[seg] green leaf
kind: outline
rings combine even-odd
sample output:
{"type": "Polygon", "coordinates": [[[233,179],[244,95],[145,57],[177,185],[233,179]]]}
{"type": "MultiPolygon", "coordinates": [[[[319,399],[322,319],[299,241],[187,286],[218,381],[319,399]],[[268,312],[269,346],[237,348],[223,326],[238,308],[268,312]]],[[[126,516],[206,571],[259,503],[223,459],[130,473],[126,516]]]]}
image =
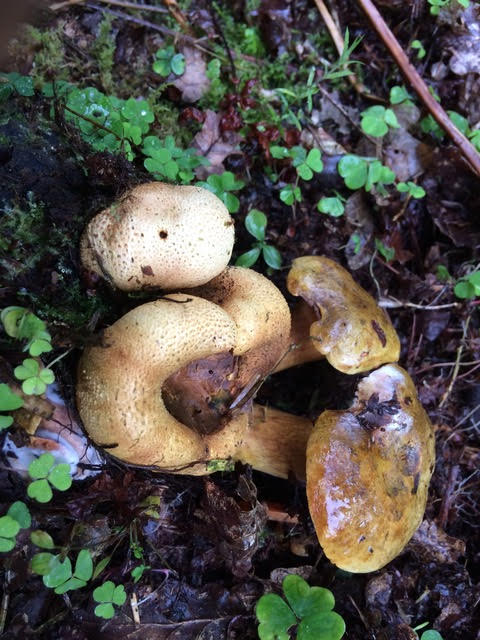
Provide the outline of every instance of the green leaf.
{"type": "Polygon", "coordinates": [[[15,410],[23,406],[23,399],[14,393],[6,383],[0,383],[0,411],[8,411],[15,410]]]}
{"type": "Polygon", "coordinates": [[[324,197],[318,202],[317,206],[318,210],[322,213],[324,213],[333,217],[339,217],[343,215],[344,211],[344,206],[340,198],[336,197],[324,197]]]}
{"type": "Polygon", "coordinates": [[[40,380],[47,385],[53,383],[55,379],[55,378],[54,374],[52,370],[48,368],[45,368],[40,371],[39,376],[40,380]]]}
{"type": "Polygon", "coordinates": [[[235,263],[236,266],[244,267],[248,268],[252,266],[256,263],[261,252],[261,247],[256,247],[240,255],[237,259],[235,263]]]}
{"type": "Polygon", "coordinates": [[[385,118],[385,123],[389,126],[393,128],[399,128],[400,126],[398,122],[398,120],[395,113],[392,109],[388,108],[385,111],[384,120],[385,118]]]}
{"type": "Polygon", "coordinates": [[[476,271],[468,276],[468,280],[470,284],[474,286],[476,294],[476,295],[480,295],[480,271],[476,271]]]}
{"type": "Polygon", "coordinates": [[[60,555],[54,557],[50,564],[50,568],[49,573],[43,576],[43,583],[49,588],[55,588],[61,585],[72,577],[72,568],[70,559],[67,557],[62,561],[60,555]]]}
{"type": "Polygon", "coordinates": [[[411,99],[411,96],[408,92],[404,86],[394,86],[390,91],[390,103],[394,105],[397,104],[401,104],[401,103],[411,99]]]}
{"type": "Polygon", "coordinates": [[[448,270],[445,266],[441,264],[437,266],[436,275],[437,279],[441,282],[446,282],[451,279],[451,276],[448,270]]]}
{"type": "Polygon", "coordinates": [[[24,359],[22,365],[16,367],[14,371],[15,377],[20,380],[25,380],[36,376],[39,372],[39,365],[37,361],[28,357],[27,359],[24,359]]]}
{"type": "Polygon", "coordinates": [[[55,460],[54,456],[50,453],[44,453],[35,460],[31,462],[28,468],[29,474],[32,479],[46,478],[49,472],[54,464],[55,460]]]}
{"type": "Polygon", "coordinates": [[[172,57],[170,63],[170,67],[172,71],[175,75],[180,76],[184,73],[185,69],[185,57],[183,54],[179,53],[172,57]]]}
{"type": "Polygon", "coordinates": [[[92,577],[93,571],[93,563],[90,551],[86,549],[82,549],[79,553],[76,561],[74,573],[74,577],[78,578],[86,582],[92,577]]]}
{"type": "Polygon", "coordinates": [[[248,232],[258,240],[262,242],[265,238],[265,230],[267,223],[267,218],[265,214],[261,211],[256,209],[252,209],[248,214],[245,219],[245,226],[248,232]]]}
{"type": "Polygon", "coordinates": [[[96,579],[99,576],[109,563],[111,559],[111,555],[104,558],[100,561],[97,564],[93,572],[92,579],[96,579]]]}
{"type": "Polygon", "coordinates": [[[238,198],[234,195],[226,192],[222,194],[221,198],[230,213],[235,213],[239,210],[240,206],[240,202],[238,198]]]}
{"type": "Polygon", "coordinates": [[[13,424],[13,417],[9,416],[0,415],[0,431],[1,431],[9,427],[13,424]]]}
{"type": "Polygon", "coordinates": [[[110,602],[105,604],[100,604],[96,606],[94,612],[96,616],[106,619],[111,619],[114,615],[115,611],[113,606],[110,602]]]}
{"type": "Polygon", "coordinates": [[[255,610],[256,616],[260,623],[258,629],[258,633],[260,640],[289,640],[290,636],[287,631],[298,622],[290,608],[280,596],[270,593],[262,596],[258,601],[255,610]]]}
{"type": "Polygon", "coordinates": [[[20,501],[16,501],[11,504],[7,512],[7,516],[8,515],[18,522],[21,529],[28,529],[31,525],[31,516],[28,508],[24,502],[20,501]]]}
{"type": "Polygon", "coordinates": [[[273,145],[270,148],[270,152],[273,158],[278,159],[284,159],[290,157],[290,155],[289,150],[285,147],[273,145]]]}
{"type": "Polygon", "coordinates": [[[337,613],[331,611],[327,613],[314,614],[302,619],[299,625],[297,633],[297,640],[340,640],[345,633],[346,627],[343,618],[337,613]]]}
{"type": "Polygon", "coordinates": [[[282,585],[287,600],[297,617],[302,618],[319,613],[331,611],[334,607],[335,603],[334,596],[330,590],[320,587],[310,587],[306,581],[298,575],[290,574],[285,577],[282,585]]]}
{"type": "Polygon", "coordinates": [[[141,564],[132,569],[131,573],[134,583],[136,583],[140,580],[143,575],[143,574],[148,567],[146,566],[147,565],[141,564]]]}
{"type": "Polygon", "coordinates": [[[64,593],[82,588],[86,586],[87,582],[76,577],[72,577],[62,584],[55,588],[55,593],[60,595],[64,593]]]}
{"type": "Polygon", "coordinates": [[[32,572],[42,576],[46,575],[50,572],[51,566],[53,562],[56,557],[52,554],[47,552],[42,552],[34,555],[30,563],[30,567],[32,572]]]}
{"type": "Polygon", "coordinates": [[[124,604],[126,600],[126,596],[125,589],[123,585],[117,585],[115,588],[113,595],[113,603],[117,605],[118,606],[120,606],[124,604]]]}
{"type": "Polygon", "coordinates": [[[40,530],[36,530],[31,532],[30,537],[32,543],[41,548],[46,549],[53,549],[55,546],[53,539],[46,531],[40,530]]]}
{"type": "Polygon", "coordinates": [[[455,126],[458,129],[465,135],[467,135],[469,131],[469,124],[467,119],[454,111],[447,111],[448,116],[455,126]]]}
{"type": "Polygon", "coordinates": [[[454,292],[457,297],[461,299],[471,299],[475,298],[476,294],[475,292],[475,288],[470,282],[466,281],[459,281],[454,288],[454,292]]]}
{"type": "Polygon", "coordinates": [[[93,597],[96,602],[113,602],[113,596],[115,589],[115,584],[111,581],[107,581],[98,587],[93,591],[93,597]]]}
{"type": "Polygon", "coordinates": [[[306,164],[314,171],[318,173],[323,170],[323,163],[321,157],[321,153],[318,148],[314,148],[309,151],[306,160],[306,164]]]}
{"type": "Polygon", "coordinates": [[[39,356],[43,353],[50,352],[53,348],[50,342],[46,340],[42,339],[35,339],[30,343],[29,348],[29,354],[35,357],[39,356]]]}
{"type": "Polygon", "coordinates": [[[421,640],[443,640],[443,638],[441,634],[437,631],[433,630],[428,630],[424,632],[423,631],[421,638],[421,640]]]}
{"type": "Polygon", "coordinates": [[[4,538],[14,538],[20,530],[20,525],[14,518],[9,515],[5,515],[0,518],[0,536],[4,538]]]}
{"type": "Polygon", "coordinates": [[[338,162],[338,172],[344,179],[346,185],[350,190],[355,190],[365,186],[368,173],[368,164],[363,158],[353,155],[346,155],[338,162]]]}
{"type": "Polygon", "coordinates": [[[10,337],[19,338],[19,328],[22,320],[29,311],[23,307],[15,306],[9,306],[1,311],[0,318],[4,326],[5,331],[10,337]]]}
{"type": "Polygon", "coordinates": [[[0,537],[0,552],[8,552],[12,550],[15,546],[16,542],[15,538],[4,538],[0,537]]]}
{"type": "Polygon", "coordinates": [[[304,180],[308,180],[307,181],[311,180],[313,176],[313,172],[310,168],[306,163],[304,163],[297,166],[296,171],[297,171],[297,175],[304,180]]]}
{"type": "Polygon", "coordinates": [[[282,257],[280,253],[276,247],[269,245],[264,245],[262,249],[263,258],[268,266],[274,269],[280,269],[282,262],[282,257]]]}
{"type": "Polygon", "coordinates": [[[379,253],[384,257],[387,262],[389,262],[394,259],[395,255],[395,249],[391,247],[386,246],[382,241],[375,237],[375,246],[379,253]]]}
{"type": "Polygon", "coordinates": [[[376,105],[369,108],[362,112],[361,127],[365,133],[374,137],[383,137],[388,131],[388,127],[385,121],[385,114],[386,110],[385,107],[376,105]]]}
{"type": "Polygon", "coordinates": [[[57,489],[61,491],[66,491],[72,486],[71,469],[69,463],[62,463],[55,466],[49,474],[48,477],[48,481],[57,489]]]}
{"type": "Polygon", "coordinates": [[[48,482],[46,479],[39,479],[41,480],[36,480],[28,485],[27,489],[27,493],[30,498],[35,499],[40,503],[44,503],[48,502],[52,499],[53,495],[52,491],[48,482]]]}
{"type": "Polygon", "coordinates": [[[46,384],[38,377],[34,376],[23,381],[22,386],[22,391],[27,395],[42,395],[46,390],[46,384]]]}

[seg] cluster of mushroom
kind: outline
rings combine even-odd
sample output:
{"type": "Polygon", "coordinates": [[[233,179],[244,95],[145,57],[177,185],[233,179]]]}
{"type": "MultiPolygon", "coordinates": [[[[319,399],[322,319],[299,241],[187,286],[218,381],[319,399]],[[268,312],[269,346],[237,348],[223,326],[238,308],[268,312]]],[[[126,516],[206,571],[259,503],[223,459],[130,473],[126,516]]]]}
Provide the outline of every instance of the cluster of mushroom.
{"type": "Polygon", "coordinates": [[[85,231],[80,249],[84,266],[124,291],[151,288],[174,291],[132,310],[103,332],[100,345],[86,347],[78,367],[77,402],[79,413],[89,436],[113,455],[129,463],[168,472],[197,475],[209,473],[217,460],[239,460],[274,476],[306,478],[308,502],[320,543],[329,559],[342,568],[354,572],[372,571],[384,565],[400,552],[422,520],[434,458],[433,433],[409,375],[397,365],[400,343],[387,315],[341,266],[326,258],[313,256],[295,259],[287,281],[289,292],[304,299],[291,316],[287,303],[273,283],[252,270],[227,266],[233,246],[234,230],[230,214],[217,197],[202,188],[151,183],[134,188],[121,201],[94,217],[85,231]],[[324,411],[314,426],[307,419],[252,404],[257,385],[272,372],[323,357],[343,373],[356,374],[378,368],[360,381],[352,407],[346,411],[324,411]]]}

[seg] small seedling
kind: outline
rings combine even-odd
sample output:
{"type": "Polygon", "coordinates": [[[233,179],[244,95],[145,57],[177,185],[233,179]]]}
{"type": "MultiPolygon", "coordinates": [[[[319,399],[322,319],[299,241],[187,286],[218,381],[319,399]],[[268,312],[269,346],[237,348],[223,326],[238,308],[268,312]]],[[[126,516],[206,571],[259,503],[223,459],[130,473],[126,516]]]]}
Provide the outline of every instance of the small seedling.
{"type": "Polygon", "coordinates": [[[399,124],[395,112],[391,109],[378,105],[370,107],[361,113],[361,126],[363,131],[368,135],[375,137],[383,137],[389,130],[389,128],[399,128],[399,124]]]}
{"type": "Polygon", "coordinates": [[[11,306],[3,309],[0,315],[0,319],[8,336],[20,340],[26,340],[24,351],[28,350],[29,354],[35,357],[52,350],[51,337],[46,328],[46,323],[36,316],[26,308],[17,306],[11,306]]]}
{"type": "Polygon", "coordinates": [[[408,92],[404,86],[394,86],[390,91],[390,103],[393,105],[403,104],[408,105],[413,105],[412,96],[408,92]]]}
{"type": "Polygon", "coordinates": [[[28,470],[30,476],[34,481],[29,484],[27,490],[29,497],[34,499],[41,503],[45,503],[51,500],[53,493],[50,485],[61,491],[67,491],[71,486],[72,482],[70,465],[66,463],[55,464],[54,456],[50,453],[46,453],[30,463],[28,470]]]}
{"type": "MultiPolygon", "coordinates": [[[[427,0],[430,5],[430,13],[435,16],[439,15],[441,9],[447,7],[451,2],[451,0],[427,0]]],[[[457,0],[455,1],[464,8],[468,8],[470,3],[469,0],[457,0]]]]}
{"type": "Polygon", "coordinates": [[[334,197],[323,197],[317,204],[317,208],[319,212],[329,215],[333,217],[339,217],[343,215],[344,211],[344,199],[338,195],[334,197]]]}
{"type": "Polygon", "coordinates": [[[0,517],[0,552],[7,552],[12,550],[16,543],[16,536],[21,529],[29,528],[31,525],[31,516],[28,509],[24,503],[20,501],[15,501],[9,508],[6,515],[0,517]]]}
{"type": "Polygon", "coordinates": [[[346,186],[350,189],[354,190],[364,188],[368,193],[375,186],[376,190],[382,195],[386,195],[386,191],[384,185],[392,184],[395,180],[395,175],[393,171],[387,167],[381,164],[377,159],[365,158],[351,154],[342,157],[338,164],[338,172],[344,179],[346,186]]]}
{"type": "Polygon", "coordinates": [[[134,583],[136,583],[142,578],[143,574],[146,570],[150,568],[151,567],[143,564],[141,564],[132,569],[131,573],[134,583]]]}
{"type": "Polygon", "coordinates": [[[268,266],[274,269],[278,269],[281,267],[282,259],[280,252],[274,246],[268,245],[265,241],[265,237],[267,222],[267,217],[263,212],[253,208],[248,214],[245,219],[245,226],[247,230],[252,236],[256,238],[258,242],[254,243],[251,249],[239,256],[235,263],[237,266],[250,267],[257,262],[261,253],[264,260],[268,266]]]}
{"type": "Polygon", "coordinates": [[[180,76],[185,72],[185,59],[184,55],[180,53],[176,53],[173,46],[169,46],[159,50],[155,53],[155,60],[153,64],[153,71],[163,77],[167,77],[171,72],[175,75],[180,76]]]}
{"type": "Polygon", "coordinates": [[[123,585],[116,585],[111,581],[107,581],[93,591],[93,597],[96,603],[100,603],[95,608],[95,615],[102,618],[109,619],[113,617],[115,612],[114,605],[119,606],[123,605],[126,600],[126,593],[123,585]]]}
{"type": "Polygon", "coordinates": [[[240,200],[231,192],[242,189],[245,183],[241,180],[237,180],[232,172],[226,171],[221,174],[213,174],[208,177],[206,181],[197,183],[197,185],[210,191],[219,197],[225,205],[230,213],[236,213],[240,207],[240,200]]]}
{"type": "Polygon", "coordinates": [[[276,159],[292,159],[292,164],[296,169],[297,175],[301,178],[308,181],[312,179],[314,173],[320,173],[323,169],[323,164],[321,158],[321,153],[319,149],[314,148],[307,152],[305,148],[301,146],[295,146],[290,149],[282,146],[273,145],[270,149],[272,157],[276,159]]]}
{"type": "Polygon", "coordinates": [[[145,168],[154,175],[156,179],[166,178],[172,181],[179,180],[184,184],[190,183],[194,178],[194,169],[201,165],[205,166],[209,164],[208,160],[199,155],[195,149],[191,148],[185,150],[177,147],[173,136],[167,136],[163,142],[157,136],[149,136],[144,139],[142,151],[147,157],[144,162],[145,168]]]}
{"type": "Polygon", "coordinates": [[[424,58],[426,54],[426,51],[423,45],[420,40],[416,39],[411,42],[411,48],[415,50],[417,53],[417,58],[420,60],[424,58]]]}
{"type": "MultiPolygon", "coordinates": [[[[17,410],[23,406],[23,399],[14,393],[6,383],[0,383],[0,411],[4,412],[17,410]]],[[[0,431],[10,426],[13,422],[13,417],[9,415],[0,415],[0,431]]]]}
{"type": "Polygon", "coordinates": [[[454,288],[454,292],[457,297],[461,299],[473,299],[476,297],[480,297],[480,270],[478,270],[465,277],[458,281],[454,288]]]}
{"type": "Polygon", "coordinates": [[[378,251],[388,263],[395,258],[395,249],[386,245],[379,239],[375,237],[375,246],[378,251]]]}
{"type": "Polygon", "coordinates": [[[296,575],[287,575],[283,581],[282,586],[284,595],[287,601],[275,594],[266,594],[260,598],[256,606],[256,616],[259,621],[258,633],[260,640],[290,640],[289,629],[298,623],[296,640],[340,640],[345,632],[345,624],[341,616],[332,611],[335,603],[333,595],[330,590],[320,587],[310,587],[304,579],[296,575]]]}
{"type": "Polygon", "coordinates": [[[54,373],[51,369],[45,368],[41,369],[39,364],[36,360],[29,358],[24,360],[22,365],[17,366],[14,370],[14,374],[17,379],[22,381],[22,391],[28,395],[42,395],[46,390],[47,385],[53,383],[55,379],[54,373]]]}
{"type": "Polygon", "coordinates": [[[400,182],[396,185],[397,189],[400,193],[406,193],[410,196],[416,199],[423,198],[426,194],[424,189],[413,182],[411,181],[406,183],[404,182],[400,182]]]}
{"type": "Polygon", "coordinates": [[[280,190],[279,196],[282,201],[286,204],[292,206],[296,202],[302,202],[302,196],[300,188],[296,185],[288,184],[280,190]]]}

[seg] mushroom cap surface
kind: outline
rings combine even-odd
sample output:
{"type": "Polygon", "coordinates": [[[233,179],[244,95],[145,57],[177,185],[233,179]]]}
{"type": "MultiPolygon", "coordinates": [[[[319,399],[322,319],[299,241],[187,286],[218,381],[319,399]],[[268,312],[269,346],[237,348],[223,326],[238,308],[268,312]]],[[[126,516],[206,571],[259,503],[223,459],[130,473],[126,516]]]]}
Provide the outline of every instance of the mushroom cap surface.
{"type": "Polygon", "coordinates": [[[207,449],[200,435],[177,420],[166,410],[161,393],[164,380],[176,371],[193,360],[233,349],[236,341],[236,326],[225,311],[208,301],[187,294],[172,294],[168,297],[136,307],[104,331],[103,345],[86,348],[79,363],[77,387],[77,407],[87,432],[98,445],[107,447],[112,455],[131,463],[141,465],[154,465],[167,468],[187,465],[207,457],[207,449]]]}
{"type": "Polygon", "coordinates": [[[434,466],[434,437],[430,421],[418,399],[414,385],[408,374],[397,365],[389,364],[375,371],[359,383],[356,398],[352,407],[345,411],[325,411],[318,419],[307,444],[307,494],[310,511],[320,543],[327,557],[340,568],[357,573],[377,570],[393,559],[405,546],[421,522],[425,508],[429,482],[434,466]]]}
{"type": "Polygon", "coordinates": [[[96,215],[87,226],[81,239],[81,259],[85,268],[98,274],[120,289],[128,291],[144,288],[162,288],[171,290],[197,286],[210,280],[225,268],[231,256],[234,240],[234,223],[227,209],[218,197],[202,187],[170,185],[159,182],[153,182],[137,186],[123,196],[121,200],[96,215]]]}
{"type": "Polygon", "coordinates": [[[364,289],[357,284],[346,270],[334,261],[322,256],[306,256],[294,260],[287,279],[288,290],[294,295],[302,297],[317,313],[317,321],[310,326],[310,338],[320,353],[324,355],[333,367],[344,373],[354,374],[370,370],[383,364],[397,361],[400,353],[400,341],[387,314],[364,289]]]}

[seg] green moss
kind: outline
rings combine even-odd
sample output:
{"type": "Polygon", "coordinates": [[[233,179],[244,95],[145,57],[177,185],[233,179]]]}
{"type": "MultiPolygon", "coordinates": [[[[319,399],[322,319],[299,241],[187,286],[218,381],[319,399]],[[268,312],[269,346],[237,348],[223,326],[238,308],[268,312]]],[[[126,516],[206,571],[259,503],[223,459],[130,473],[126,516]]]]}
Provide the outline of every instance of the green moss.
{"type": "Polygon", "coordinates": [[[64,44],[62,40],[62,24],[54,28],[42,31],[28,24],[25,28],[25,37],[27,41],[33,45],[36,51],[32,70],[32,74],[35,79],[36,83],[41,84],[47,80],[54,78],[57,80],[67,80],[69,77],[69,71],[65,62],[65,51],[64,44]]]}
{"type": "Polygon", "coordinates": [[[112,32],[112,24],[114,17],[108,14],[104,14],[104,17],[99,26],[98,35],[95,41],[91,47],[90,53],[97,63],[101,85],[107,93],[114,93],[114,86],[112,72],[114,64],[115,44],[115,39],[112,32]]]}

